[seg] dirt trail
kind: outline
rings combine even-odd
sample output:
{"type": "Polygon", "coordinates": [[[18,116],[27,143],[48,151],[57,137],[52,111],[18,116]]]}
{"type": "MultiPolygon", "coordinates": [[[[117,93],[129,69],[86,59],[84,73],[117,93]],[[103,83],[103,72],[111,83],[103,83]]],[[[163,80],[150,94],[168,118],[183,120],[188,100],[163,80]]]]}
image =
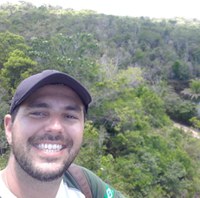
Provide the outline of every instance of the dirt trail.
{"type": "Polygon", "coordinates": [[[200,139],[200,132],[198,132],[198,131],[186,126],[182,125],[178,123],[174,123],[174,126],[178,128],[183,130],[184,131],[188,133],[192,133],[192,136],[198,139],[200,139]]]}

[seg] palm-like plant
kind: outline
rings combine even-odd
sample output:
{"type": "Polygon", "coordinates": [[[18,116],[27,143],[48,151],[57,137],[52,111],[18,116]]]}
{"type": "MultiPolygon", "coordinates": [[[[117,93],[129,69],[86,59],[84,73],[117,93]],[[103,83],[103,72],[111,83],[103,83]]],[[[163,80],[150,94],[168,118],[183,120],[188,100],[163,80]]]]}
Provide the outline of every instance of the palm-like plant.
{"type": "Polygon", "coordinates": [[[196,102],[199,102],[200,98],[200,79],[192,79],[189,85],[189,88],[184,89],[181,93],[186,97],[191,99],[192,100],[196,102]]]}

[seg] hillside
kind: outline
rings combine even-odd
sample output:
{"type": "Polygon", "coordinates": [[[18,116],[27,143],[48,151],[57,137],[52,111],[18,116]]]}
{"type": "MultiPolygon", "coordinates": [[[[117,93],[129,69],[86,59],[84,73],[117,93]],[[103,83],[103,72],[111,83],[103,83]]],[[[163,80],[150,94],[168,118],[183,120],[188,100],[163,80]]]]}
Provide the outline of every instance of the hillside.
{"type": "Polygon", "coordinates": [[[1,124],[0,133],[1,137],[0,147],[3,154],[0,158],[0,168],[4,167],[9,149],[5,139],[3,125],[3,117],[8,110],[11,97],[18,83],[28,75],[49,68],[64,71],[72,75],[82,81],[90,91],[93,97],[85,127],[85,139],[77,163],[85,166],[94,171],[105,180],[120,190],[128,197],[144,198],[167,197],[198,197],[200,193],[200,167],[199,157],[200,141],[173,125],[174,121],[189,126],[200,128],[199,113],[198,107],[200,92],[200,21],[196,20],[174,19],[158,19],[123,17],[99,14],[86,10],[78,12],[70,9],[65,10],[60,8],[43,6],[38,8],[22,1],[21,5],[4,4],[0,8],[0,112],[1,124]]]}

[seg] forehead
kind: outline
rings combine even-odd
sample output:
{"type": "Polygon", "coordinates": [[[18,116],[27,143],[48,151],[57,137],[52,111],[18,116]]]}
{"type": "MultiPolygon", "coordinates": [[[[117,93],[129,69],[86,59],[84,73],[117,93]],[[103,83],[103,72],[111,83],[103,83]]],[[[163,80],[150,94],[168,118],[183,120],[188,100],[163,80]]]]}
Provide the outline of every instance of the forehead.
{"type": "Polygon", "coordinates": [[[38,89],[26,99],[25,103],[31,103],[33,101],[44,98],[46,99],[57,98],[55,99],[64,98],[73,101],[76,103],[78,103],[82,104],[82,102],[79,96],[70,88],[64,85],[46,85],[38,89]]]}

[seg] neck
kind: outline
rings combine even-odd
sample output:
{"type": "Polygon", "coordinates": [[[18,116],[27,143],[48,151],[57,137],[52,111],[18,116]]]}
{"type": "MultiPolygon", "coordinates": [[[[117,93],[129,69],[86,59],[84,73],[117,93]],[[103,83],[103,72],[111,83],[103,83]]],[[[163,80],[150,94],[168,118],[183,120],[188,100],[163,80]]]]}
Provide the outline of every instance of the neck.
{"type": "Polygon", "coordinates": [[[42,197],[45,198],[55,198],[61,182],[61,178],[54,180],[50,182],[43,182],[36,179],[27,174],[18,164],[12,156],[9,160],[7,167],[2,171],[2,176],[4,181],[6,185],[9,189],[16,197],[21,198],[27,198],[25,197],[34,198],[42,197]]]}

